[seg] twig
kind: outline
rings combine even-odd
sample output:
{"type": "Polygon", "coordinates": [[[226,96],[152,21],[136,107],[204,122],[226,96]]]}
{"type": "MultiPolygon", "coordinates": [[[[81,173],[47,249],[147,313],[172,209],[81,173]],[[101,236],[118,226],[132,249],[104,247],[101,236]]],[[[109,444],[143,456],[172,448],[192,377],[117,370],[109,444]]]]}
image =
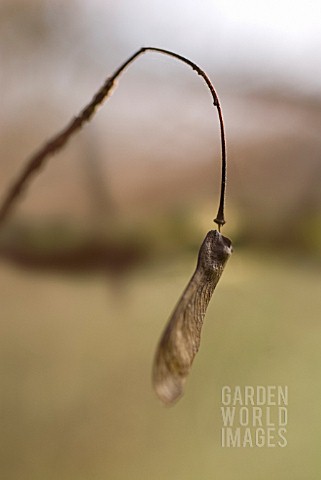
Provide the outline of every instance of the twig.
{"type": "Polygon", "coordinates": [[[15,204],[23,192],[32,176],[35,175],[44,164],[45,160],[63,148],[70,138],[82,127],[84,123],[90,121],[97,108],[108,96],[117,78],[135,59],[145,52],[152,51],[171,56],[187,64],[203,78],[211,93],[214,105],[217,109],[220,123],[222,163],[220,200],[217,215],[214,221],[217,223],[219,229],[225,223],[224,214],[225,187],[226,185],[226,152],[224,126],[221,108],[217,94],[213,86],[205,72],[194,63],[186,58],[173,52],[159,48],[151,47],[143,47],[136,52],[119,67],[110,78],[109,77],[101,88],[95,95],[90,103],[61,131],[46,143],[30,157],[21,173],[13,184],[9,189],[0,208],[0,226],[6,220],[15,204]]]}

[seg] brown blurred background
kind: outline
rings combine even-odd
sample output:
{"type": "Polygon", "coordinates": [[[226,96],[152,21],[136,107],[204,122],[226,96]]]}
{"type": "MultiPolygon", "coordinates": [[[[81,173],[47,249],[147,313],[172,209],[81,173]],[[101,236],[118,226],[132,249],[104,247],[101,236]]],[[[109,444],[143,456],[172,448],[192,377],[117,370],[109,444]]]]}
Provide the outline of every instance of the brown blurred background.
{"type": "Polygon", "coordinates": [[[1,198],[32,152],[64,126],[86,104],[108,76],[140,46],[156,46],[171,49],[198,63],[209,75],[219,93],[226,125],[228,156],[227,224],[223,232],[231,237],[236,248],[209,309],[201,350],[188,383],[186,395],[172,410],[161,409],[150,388],[150,372],[153,354],[161,330],[194,268],[197,251],[216,214],[219,190],[220,150],[217,116],[202,80],[184,65],[156,54],[145,54],[121,78],[115,91],[93,119],[37,176],[0,233],[1,375],[2,472],[5,479],[113,479],[142,478],[193,479],[197,478],[252,479],[319,479],[320,463],[318,449],[321,425],[319,372],[320,368],[321,144],[319,129],[321,114],[321,75],[318,57],[321,45],[319,2],[269,1],[135,1],[72,0],[68,1],[0,0],[1,103],[0,120],[1,198]],[[288,446],[284,449],[224,449],[220,447],[220,390],[222,385],[281,384],[289,385],[290,411],[288,446]]]}

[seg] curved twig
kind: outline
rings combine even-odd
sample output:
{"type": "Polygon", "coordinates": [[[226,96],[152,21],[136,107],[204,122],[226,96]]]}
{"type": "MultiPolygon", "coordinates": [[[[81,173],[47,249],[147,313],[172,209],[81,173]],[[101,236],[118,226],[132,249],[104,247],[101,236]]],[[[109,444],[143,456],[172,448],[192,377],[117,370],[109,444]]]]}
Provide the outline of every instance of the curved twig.
{"type": "Polygon", "coordinates": [[[0,225],[5,221],[17,201],[23,192],[32,176],[36,174],[43,165],[45,160],[63,148],[69,139],[82,127],[84,123],[90,121],[97,108],[108,96],[117,78],[135,59],[145,52],[152,51],[171,56],[187,64],[203,78],[211,93],[214,105],[217,109],[220,123],[222,162],[221,189],[219,207],[215,220],[219,229],[225,223],[224,214],[224,209],[226,178],[226,152],[224,126],[222,113],[218,97],[213,86],[205,72],[193,62],[186,58],[174,52],[154,47],[143,47],[136,52],[124,62],[104,84],[101,88],[95,95],[89,104],[81,111],[79,115],[72,119],[66,127],[53,137],[31,156],[21,173],[8,191],[0,208],[0,225]]]}

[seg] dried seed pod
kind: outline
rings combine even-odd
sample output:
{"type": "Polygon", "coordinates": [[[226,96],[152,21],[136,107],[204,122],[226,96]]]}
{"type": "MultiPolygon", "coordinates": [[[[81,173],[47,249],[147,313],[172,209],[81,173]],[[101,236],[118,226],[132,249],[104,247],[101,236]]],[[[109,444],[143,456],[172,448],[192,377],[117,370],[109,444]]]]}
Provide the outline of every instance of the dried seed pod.
{"type": "Polygon", "coordinates": [[[225,265],[232,252],[232,242],[215,230],[211,230],[207,235],[200,248],[196,270],[181,297],[168,323],[162,336],[156,352],[153,369],[153,384],[157,395],[164,404],[171,405],[182,395],[184,384],[195,356],[199,348],[202,325],[208,304],[223,271],[225,265]]]}

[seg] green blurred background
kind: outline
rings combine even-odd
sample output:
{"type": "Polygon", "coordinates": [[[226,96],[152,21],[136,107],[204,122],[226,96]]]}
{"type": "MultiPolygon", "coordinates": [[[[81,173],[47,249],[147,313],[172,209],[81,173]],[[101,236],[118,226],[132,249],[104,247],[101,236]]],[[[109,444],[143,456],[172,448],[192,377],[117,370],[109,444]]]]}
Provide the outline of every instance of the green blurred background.
{"type": "Polygon", "coordinates": [[[221,100],[227,132],[229,170],[225,234],[233,240],[234,251],[208,309],[201,346],[186,386],[186,394],[172,409],[162,407],[151,389],[151,367],[156,344],[174,305],[195,268],[196,255],[216,213],[219,188],[219,130],[209,94],[198,76],[172,59],[150,54],[137,61],[120,80],[117,89],[91,123],[58,155],[51,159],[34,181],[0,233],[1,478],[43,480],[210,479],[239,480],[319,480],[321,472],[320,447],[321,433],[320,384],[321,146],[319,129],[321,110],[319,53],[321,44],[317,3],[274,1],[203,1],[80,1],[2,0],[0,4],[0,34],[2,105],[0,115],[1,199],[28,156],[84,106],[109,74],[134,51],[144,45],[168,48],[189,57],[205,69],[215,84],[221,100]],[[284,448],[221,448],[221,388],[225,385],[289,385],[288,445],[284,448]]]}

